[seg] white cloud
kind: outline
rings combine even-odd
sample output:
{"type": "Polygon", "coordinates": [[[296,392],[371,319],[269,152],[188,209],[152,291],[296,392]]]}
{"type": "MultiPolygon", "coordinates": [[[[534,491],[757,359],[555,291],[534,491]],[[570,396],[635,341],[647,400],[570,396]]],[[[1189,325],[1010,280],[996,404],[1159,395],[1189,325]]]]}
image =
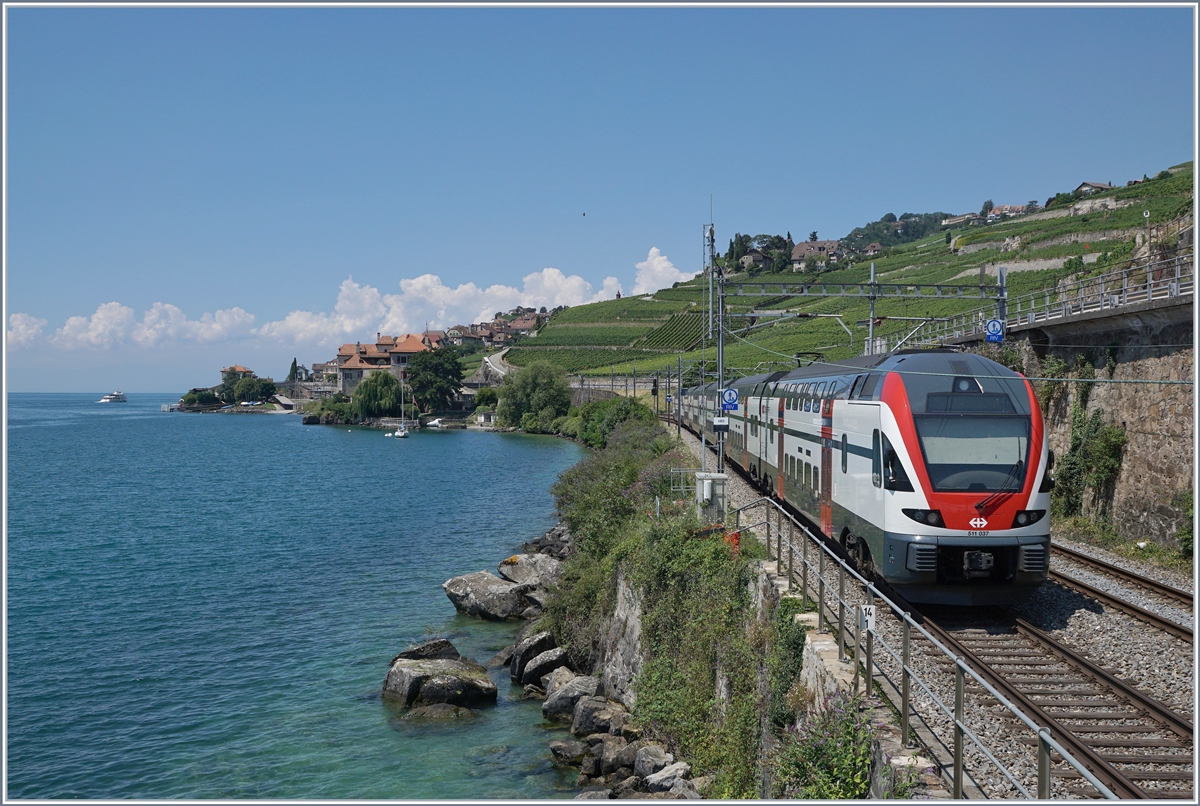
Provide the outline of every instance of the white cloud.
{"type": "Polygon", "coordinates": [[[498,284],[482,287],[470,282],[450,288],[438,275],[428,274],[400,280],[400,293],[384,295],[370,286],[359,286],[349,279],[342,283],[334,313],[292,311],[282,321],[265,323],[256,333],[270,338],[327,345],[362,338],[376,332],[392,334],[423,331],[427,323],[432,329],[489,320],[496,311],[507,311],[519,305],[534,308],[573,305],[613,298],[621,286],[616,277],[607,277],[598,291],[579,275],[566,275],[560,270],[552,267],[525,275],[520,288],[498,284]]]}
{"type": "Polygon", "coordinates": [[[57,346],[64,347],[88,346],[98,348],[107,348],[124,341],[134,324],[134,310],[117,302],[108,302],[100,305],[91,317],[75,316],[68,318],[63,327],[58,329],[50,341],[57,346]]]}
{"type": "Polygon", "coordinates": [[[266,323],[255,331],[258,335],[277,340],[288,340],[296,342],[313,342],[320,345],[339,344],[345,339],[359,339],[386,315],[386,306],[380,292],[371,286],[361,286],[348,277],[341,285],[333,313],[300,311],[292,311],[283,320],[266,323]]]}
{"type": "Polygon", "coordinates": [[[647,259],[636,264],[637,273],[632,291],[634,295],[651,293],[658,290],[695,277],[699,272],[685,272],[678,270],[668,258],[656,247],[652,247],[649,251],[647,259]]]}
{"type": "Polygon", "coordinates": [[[255,317],[239,307],[218,311],[214,314],[206,312],[199,320],[190,320],[180,308],[172,304],[157,302],[143,314],[142,322],[135,324],[132,331],[132,340],[143,346],[152,347],[166,341],[190,341],[205,343],[226,340],[249,334],[255,317]]]}
{"type": "Polygon", "coordinates": [[[43,327],[47,324],[47,320],[41,319],[22,313],[15,313],[9,316],[9,328],[7,332],[7,348],[17,348],[34,343],[41,334],[43,327]]]}

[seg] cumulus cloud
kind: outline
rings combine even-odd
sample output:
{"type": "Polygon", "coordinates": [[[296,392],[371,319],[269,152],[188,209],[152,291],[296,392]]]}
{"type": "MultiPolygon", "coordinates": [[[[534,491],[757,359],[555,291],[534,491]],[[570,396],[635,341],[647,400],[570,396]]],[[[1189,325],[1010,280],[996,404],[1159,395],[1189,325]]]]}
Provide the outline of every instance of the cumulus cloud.
{"type": "Polygon", "coordinates": [[[142,322],[135,324],[132,330],[132,339],[140,345],[150,347],[168,341],[191,341],[206,343],[245,336],[251,332],[254,316],[239,307],[218,311],[214,314],[205,312],[199,320],[190,320],[180,308],[171,304],[156,302],[143,316],[142,322]]]}
{"type": "Polygon", "coordinates": [[[656,247],[651,247],[646,260],[635,264],[637,272],[632,293],[636,295],[650,293],[670,286],[677,282],[689,280],[696,276],[699,272],[685,272],[678,270],[668,258],[656,247]]]}
{"type": "Polygon", "coordinates": [[[91,317],[75,316],[68,318],[64,326],[56,330],[55,336],[49,340],[57,346],[64,347],[87,346],[97,348],[107,348],[124,341],[134,326],[135,316],[133,309],[116,302],[108,302],[100,305],[91,317]]]}
{"type": "Polygon", "coordinates": [[[566,275],[559,269],[551,267],[524,276],[521,288],[499,284],[483,287],[471,282],[448,287],[435,273],[400,280],[400,293],[383,295],[371,286],[360,286],[349,279],[342,283],[334,313],[293,311],[282,321],[265,323],[256,333],[270,338],[328,345],[356,339],[375,332],[394,334],[423,331],[426,325],[436,328],[489,320],[496,311],[507,311],[519,305],[534,308],[573,305],[613,298],[622,287],[616,277],[607,277],[598,291],[579,275],[566,275]]]}
{"type": "MultiPolygon", "coordinates": [[[[251,334],[254,316],[240,307],[203,314],[199,319],[190,319],[181,308],[169,303],[155,302],[143,315],[141,321],[137,321],[134,310],[117,302],[109,302],[99,306],[92,316],[71,316],[49,341],[55,346],[63,348],[89,347],[101,349],[108,348],[130,341],[144,347],[154,347],[167,342],[184,342],[208,343],[239,338],[251,334]]],[[[22,338],[33,339],[45,322],[27,317],[22,322],[22,338]]],[[[18,318],[26,315],[17,313],[9,319],[16,331],[18,318]]],[[[10,330],[10,344],[14,337],[10,330]]]]}
{"type": "Polygon", "coordinates": [[[301,311],[292,311],[282,320],[266,323],[256,331],[258,335],[277,340],[285,340],[297,342],[311,342],[321,345],[341,343],[343,339],[359,339],[385,316],[387,309],[381,293],[373,287],[360,285],[348,277],[340,286],[333,313],[301,311]]]}
{"type": "Polygon", "coordinates": [[[9,316],[9,328],[7,332],[7,347],[12,348],[18,348],[32,344],[40,337],[42,329],[47,324],[47,320],[41,319],[22,313],[15,313],[9,316]]]}

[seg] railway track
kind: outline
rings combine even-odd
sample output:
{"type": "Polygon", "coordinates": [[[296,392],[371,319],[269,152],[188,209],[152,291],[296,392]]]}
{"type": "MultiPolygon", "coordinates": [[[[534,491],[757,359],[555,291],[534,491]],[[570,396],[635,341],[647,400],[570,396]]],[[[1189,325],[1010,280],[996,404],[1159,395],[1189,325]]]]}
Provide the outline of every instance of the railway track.
{"type": "MultiPolygon", "coordinates": [[[[1171,798],[1192,800],[1194,759],[1193,729],[1190,721],[1024,621],[996,608],[986,612],[944,610],[925,612],[925,626],[1030,717],[1049,728],[1054,738],[1122,799],[1171,798]]],[[[1055,755],[1051,774],[1059,794],[1097,798],[1098,792],[1055,755]]],[[[981,713],[990,713],[989,697],[981,688],[968,686],[967,693],[981,713]]],[[[1008,721],[999,709],[995,714],[996,723],[1008,721]]],[[[1032,743],[1032,739],[1022,738],[1017,741],[1032,743]]]]}

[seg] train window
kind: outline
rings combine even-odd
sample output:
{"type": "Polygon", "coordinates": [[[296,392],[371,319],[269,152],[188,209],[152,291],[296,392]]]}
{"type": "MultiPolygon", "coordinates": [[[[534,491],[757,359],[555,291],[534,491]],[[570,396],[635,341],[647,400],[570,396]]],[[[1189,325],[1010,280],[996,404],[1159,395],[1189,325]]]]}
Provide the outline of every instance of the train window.
{"type": "Polygon", "coordinates": [[[913,491],[913,487],[900,460],[887,437],[882,435],[882,444],[884,475],[884,489],[900,491],[913,491]]]}
{"type": "Polygon", "coordinates": [[[812,488],[820,495],[820,469],[814,464],[812,472],[812,488]]]}
{"type": "Polygon", "coordinates": [[[804,485],[811,487],[812,472],[812,467],[810,463],[805,462],[804,464],[803,481],[804,485]]]}
{"type": "Polygon", "coordinates": [[[854,397],[865,376],[863,375],[857,375],[852,384],[850,391],[847,396],[848,400],[854,397]]]}
{"type": "Polygon", "coordinates": [[[882,376],[876,372],[868,375],[859,388],[858,399],[871,399],[878,384],[879,380],[882,376]]]}
{"type": "Polygon", "coordinates": [[[768,423],[769,439],[770,444],[774,444],[775,440],[775,429],[773,428],[771,423],[768,423]]]}
{"type": "Polygon", "coordinates": [[[841,439],[841,469],[843,473],[847,473],[848,463],[848,441],[847,436],[844,432],[841,439]]]}
{"type": "Polygon", "coordinates": [[[880,487],[882,483],[881,435],[879,429],[874,429],[872,437],[872,484],[876,487],[880,487]]]}

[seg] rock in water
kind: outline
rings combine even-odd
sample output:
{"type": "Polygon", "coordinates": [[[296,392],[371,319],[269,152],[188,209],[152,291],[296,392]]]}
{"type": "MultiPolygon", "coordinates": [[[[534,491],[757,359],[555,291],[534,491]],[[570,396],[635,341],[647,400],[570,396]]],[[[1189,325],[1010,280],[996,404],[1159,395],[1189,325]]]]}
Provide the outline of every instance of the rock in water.
{"type": "Polygon", "coordinates": [[[502,620],[517,619],[528,606],[521,595],[513,591],[516,584],[500,578],[486,571],[482,571],[453,578],[443,583],[443,588],[450,600],[459,611],[469,615],[491,620],[502,620]]]}
{"type": "Polygon", "coordinates": [[[528,660],[543,652],[554,647],[556,643],[550,631],[542,631],[526,637],[517,644],[510,662],[510,674],[513,682],[518,683],[522,682],[524,669],[528,660]]]}
{"type": "Polygon", "coordinates": [[[548,691],[548,695],[542,707],[542,712],[545,719],[561,722],[571,722],[576,704],[581,698],[594,696],[599,683],[597,678],[589,676],[577,676],[560,685],[548,691]]]}
{"type": "Polygon", "coordinates": [[[460,659],[460,654],[448,639],[437,639],[426,643],[410,647],[404,650],[395,657],[392,662],[402,659],[416,660],[435,659],[460,659]]]}
{"type": "Polygon", "coordinates": [[[548,674],[542,677],[539,684],[546,692],[547,696],[551,695],[560,687],[577,675],[567,667],[563,666],[557,668],[548,674]]]}
{"type": "Polygon", "coordinates": [[[383,693],[385,699],[398,702],[407,707],[445,703],[462,706],[493,703],[497,700],[497,689],[482,665],[468,658],[448,659],[401,659],[394,661],[385,678],[383,693]]]}
{"type": "Polygon", "coordinates": [[[477,715],[471,709],[445,703],[431,705],[414,708],[401,718],[407,721],[428,720],[447,721],[467,719],[474,719],[477,715]]]}
{"type": "Polygon", "coordinates": [[[512,658],[516,646],[510,646],[503,649],[484,664],[488,668],[500,668],[509,664],[512,658]]]}
{"type": "Polygon", "coordinates": [[[521,554],[511,556],[500,563],[497,570],[501,577],[518,584],[531,584],[540,588],[558,581],[561,573],[562,562],[546,554],[521,554]]]}

